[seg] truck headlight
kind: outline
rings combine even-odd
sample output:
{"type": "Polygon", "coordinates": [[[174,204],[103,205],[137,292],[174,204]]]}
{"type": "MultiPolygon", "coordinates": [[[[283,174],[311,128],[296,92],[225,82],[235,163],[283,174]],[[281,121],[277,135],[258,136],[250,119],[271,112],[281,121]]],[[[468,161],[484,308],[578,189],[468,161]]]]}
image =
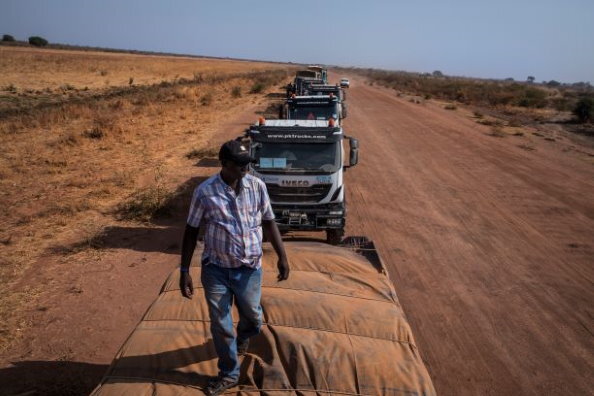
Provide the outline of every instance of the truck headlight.
{"type": "Polygon", "coordinates": [[[343,211],[342,210],[338,210],[336,211],[331,211],[330,210],[329,215],[343,215],[343,211]]]}
{"type": "Polygon", "coordinates": [[[327,225],[332,226],[338,226],[342,224],[342,219],[340,218],[328,218],[327,221],[327,225]]]}

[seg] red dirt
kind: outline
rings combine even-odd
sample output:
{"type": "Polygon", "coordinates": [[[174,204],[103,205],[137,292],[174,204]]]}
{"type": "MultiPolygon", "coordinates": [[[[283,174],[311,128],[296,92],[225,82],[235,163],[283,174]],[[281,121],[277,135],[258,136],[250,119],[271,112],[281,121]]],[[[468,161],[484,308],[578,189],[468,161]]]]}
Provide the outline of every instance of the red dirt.
{"type": "Polygon", "coordinates": [[[592,317],[594,266],[594,168],[587,158],[562,149],[572,143],[539,140],[534,151],[527,152],[518,147],[527,137],[496,138],[488,135],[490,129],[433,104],[419,105],[396,97],[393,92],[358,83],[350,89],[348,98],[350,113],[346,123],[347,131],[361,140],[360,165],[346,173],[349,213],[347,234],[365,234],[377,242],[438,393],[444,395],[500,395],[589,394],[594,388],[592,317]]]}
{"type": "MultiPolygon", "coordinates": [[[[517,147],[528,137],[489,137],[488,129],[459,114],[432,104],[413,104],[387,91],[353,79],[348,95],[349,117],[345,123],[346,132],[360,138],[360,164],[346,173],[349,212],[347,235],[365,235],[377,242],[439,395],[589,394],[594,387],[592,319],[594,256],[594,166],[578,152],[561,149],[570,143],[537,140],[534,152],[517,147]]],[[[157,294],[166,275],[179,263],[179,245],[191,189],[204,177],[217,171],[216,167],[192,167],[179,173],[181,190],[174,215],[154,228],[123,228],[109,230],[105,249],[74,266],[53,255],[33,266],[23,284],[48,285],[48,290],[26,314],[30,324],[16,343],[0,357],[0,387],[8,394],[84,394],[94,388],[113,356],[157,294]]],[[[216,133],[220,142],[241,133],[245,125],[257,118],[251,106],[216,133]]]]}

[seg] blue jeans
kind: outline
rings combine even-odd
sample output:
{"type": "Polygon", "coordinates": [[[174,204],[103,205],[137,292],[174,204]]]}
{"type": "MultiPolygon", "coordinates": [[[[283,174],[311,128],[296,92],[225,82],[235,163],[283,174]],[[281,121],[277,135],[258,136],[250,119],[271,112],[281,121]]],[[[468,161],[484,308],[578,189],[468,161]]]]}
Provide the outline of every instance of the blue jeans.
{"type": "Polygon", "coordinates": [[[208,306],[211,323],[211,332],[218,357],[219,376],[238,379],[240,368],[237,350],[237,342],[234,332],[231,310],[234,299],[239,312],[239,322],[237,328],[237,338],[244,340],[259,333],[262,323],[262,310],[260,305],[262,274],[262,269],[252,269],[247,267],[233,268],[223,268],[213,264],[202,264],[201,280],[208,306]]]}

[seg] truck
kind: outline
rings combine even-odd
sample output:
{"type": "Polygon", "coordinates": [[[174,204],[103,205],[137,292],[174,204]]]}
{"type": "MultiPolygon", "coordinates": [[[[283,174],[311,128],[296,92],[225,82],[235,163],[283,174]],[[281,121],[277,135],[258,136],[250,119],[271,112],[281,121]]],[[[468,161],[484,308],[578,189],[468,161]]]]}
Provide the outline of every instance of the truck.
{"type": "MultiPolygon", "coordinates": [[[[287,90],[287,96],[290,96],[292,94],[300,95],[304,95],[307,91],[307,86],[313,83],[320,84],[324,83],[322,79],[316,77],[306,76],[297,75],[294,79],[293,83],[288,85],[287,90]]],[[[306,72],[310,73],[309,71],[306,72]]]]}
{"type": "Polygon", "coordinates": [[[339,125],[346,114],[343,110],[343,104],[339,97],[331,93],[327,95],[309,95],[301,96],[293,95],[286,99],[282,113],[285,119],[294,120],[328,120],[333,118],[339,125]]]}
{"type": "Polygon", "coordinates": [[[315,65],[311,65],[306,69],[297,71],[294,80],[292,84],[288,84],[286,90],[288,97],[292,94],[302,95],[305,94],[307,85],[311,83],[323,84],[327,84],[328,80],[327,69],[323,67],[315,65]]]}
{"type": "Polygon", "coordinates": [[[250,167],[250,172],[265,182],[279,229],[284,233],[291,231],[325,231],[327,243],[338,244],[344,235],[346,220],[344,172],[358,163],[358,152],[359,144],[357,139],[344,135],[342,128],[331,120],[266,120],[262,118],[248,129],[245,133],[252,155],[258,161],[250,167]],[[344,164],[345,160],[345,140],[349,142],[348,166],[344,164]]]}
{"type": "Polygon", "coordinates": [[[327,69],[324,67],[317,65],[310,65],[309,67],[308,65],[308,70],[313,71],[317,73],[319,77],[318,78],[322,80],[323,84],[327,84],[328,82],[328,78],[327,69]]]}
{"type": "MultiPolygon", "coordinates": [[[[291,264],[291,273],[288,279],[279,282],[276,277],[276,255],[270,243],[264,243],[262,263],[263,272],[261,304],[264,314],[264,321],[260,334],[252,338],[247,353],[241,357],[240,384],[226,391],[227,396],[349,395],[353,396],[436,395],[435,390],[385,266],[373,242],[363,237],[351,237],[338,247],[311,241],[285,242],[285,249],[291,264]]],[[[103,377],[90,396],[137,396],[170,395],[203,396],[208,379],[217,374],[217,356],[210,332],[210,322],[206,300],[199,281],[194,283],[195,290],[193,299],[182,298],[179,287],[180,270],[175,267],[165,281],[158,295],[117,353],[103,377]]],[[[193,279],[199,280],[201,276],[200,257],[197,253],[189,271],[193,279]]],[[[233,315],[236,322],[238,315],[234,308],[233,315]]]]}
{"type": "Polygon", "coordinates": [[[311,83],[306,86],[306,94],[312,96],[333,95],[338,98],[340,104],[341,110],[341,118],[346,118],[347,116],[346,96],[346,92],[338,85],[323,84],[311,83]]]}

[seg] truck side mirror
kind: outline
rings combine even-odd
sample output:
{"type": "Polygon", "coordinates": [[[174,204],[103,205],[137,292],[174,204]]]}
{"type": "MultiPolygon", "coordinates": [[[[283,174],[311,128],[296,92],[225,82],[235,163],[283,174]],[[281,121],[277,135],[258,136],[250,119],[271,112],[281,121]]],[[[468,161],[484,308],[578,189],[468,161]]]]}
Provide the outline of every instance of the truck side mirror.
{"type": "Polygon", "coordinates": [[[349,138],[350,151],[349,158],[349,167],[355,166],[358,162],[358,154],[359,144],[357,139],[350,137],[349,138]]]}

